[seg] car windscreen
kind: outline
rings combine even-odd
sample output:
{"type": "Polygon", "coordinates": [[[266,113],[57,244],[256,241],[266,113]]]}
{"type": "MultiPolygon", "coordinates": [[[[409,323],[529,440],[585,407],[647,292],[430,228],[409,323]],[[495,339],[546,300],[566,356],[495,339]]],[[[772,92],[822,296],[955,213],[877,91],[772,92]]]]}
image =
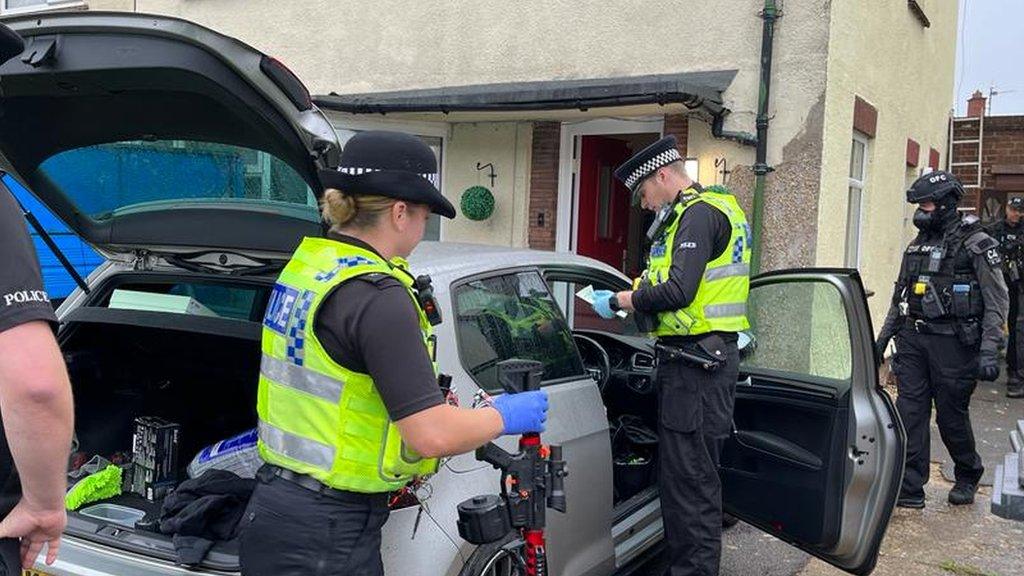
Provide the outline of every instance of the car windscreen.
{"type": "Polygon", "coordinates": [[[543,379],[547,382],[585,375],[584,368],[565,320],[540,274],[535,271],[524,271],[471,280],[453,287],[453,300],[457,322],[456,326],[461,364],[481,388],[490,392],[501,391],[497,378],[497,362],[514,358],[540,361],[544,367],[543,379]]]}
{"type": "Polygon", "coordinates": [[[83,213],[95,221],[106,220],[121,213],[165,209],[204,203],[237,204],[256,209],[284,211],[293,216],[318,221],[315,195],[300,175],[284,161],[263,151],[227,144],[186,140],[156,140],[152,141],[126,141],[87,146],[61,152],[46,159],[38,170],[83,213]]]}

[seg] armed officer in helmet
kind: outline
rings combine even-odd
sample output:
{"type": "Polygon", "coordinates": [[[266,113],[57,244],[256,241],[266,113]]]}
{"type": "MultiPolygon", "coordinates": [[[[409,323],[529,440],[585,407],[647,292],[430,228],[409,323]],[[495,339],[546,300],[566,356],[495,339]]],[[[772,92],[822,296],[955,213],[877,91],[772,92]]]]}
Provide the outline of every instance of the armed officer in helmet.
{"type": "Polygon", "coordinates": [[[896,352],[892,361],[898,384],[897,407],[907,430],[906,467],[897,506],[923,509],[925,502],[923,487],[929,476],[929,432],[931,405],[934,400],[940,435],[955,464],[955,484],[947,499],[953,505],[971,504],[984,470],[976,449],[968,407],[978,378],[992,382],[999,375],[998,352],[1003,340],[1002,328],[1007,315],[1008,297],[997,241],[984,231],[977,216],[960,214],[956,208],[964,192],[960,182],[946,171],[935,171],[918,178],[907,192],[907,202],[919,205],[912,220],[920,232],[905,251],[889,311],[875,347],[880,359],[890,339],[895,338],[896,352]]]}
{"type": "Polygon", "coordinates": [[[739,367],[737,333],[750,327],[745,313],[749,286],[750,240],[746,216],[732,195],[705,190],[686,173],[674,137],[669,135],[641,151],[616,170],[615,174],[633,193],[633,201],[658,214],[648,236],[652,242],[646,271],[633,292],[595,291],[594,308],[603,317],[612,318],[617,309],[635,310],[640,329],[657,336],[659,405],[659,486],[671,576],[719,574],[723,502],[718,471],[720,451],[731,430],[735,390],[739,367]]]}
{"type": "Polygon", "coordinates": [[[1003,260],[1003,273],[1009,292],[1008,340],[1006,357],[1007,365],[1007,381],[1006,396],[1013,398],[1024,397],[1024,380],[1021,376],[1019,362],[1024,356],[1024,340],[1018,332],[1024,329],[1024,325],[1018,325],[1018,306],[1021,293],[1021,284],[1020,280],[1021,270],[1024,265],[1024,222],[1021,217],[1024,213],[1024,197],[1016,197],[1009,200],[1006,207],[1006,218],[994,224],[988,233],[1000,243],[1000,250],[1003,260]]]}

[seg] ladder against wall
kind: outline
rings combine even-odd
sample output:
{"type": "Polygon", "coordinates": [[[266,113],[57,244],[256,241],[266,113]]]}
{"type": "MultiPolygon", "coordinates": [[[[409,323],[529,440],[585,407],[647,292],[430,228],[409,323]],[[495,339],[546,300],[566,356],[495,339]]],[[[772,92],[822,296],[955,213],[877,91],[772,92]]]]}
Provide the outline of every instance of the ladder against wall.
{"type": "MultiPolygon", "coordinates": [[[[952,118],[950,132],[948,157],[951,172],[961,181],[967,194],[961,206],[976,210],[982,218],[996,216],[989,213],[991,208],[984,197],[982,185],[983,167],[984,124],[986,120],[982,117],[973,117],[952,118]]],[[[1001,206],[997,206],[997,210],[1001,211],[1001,206]]]]}

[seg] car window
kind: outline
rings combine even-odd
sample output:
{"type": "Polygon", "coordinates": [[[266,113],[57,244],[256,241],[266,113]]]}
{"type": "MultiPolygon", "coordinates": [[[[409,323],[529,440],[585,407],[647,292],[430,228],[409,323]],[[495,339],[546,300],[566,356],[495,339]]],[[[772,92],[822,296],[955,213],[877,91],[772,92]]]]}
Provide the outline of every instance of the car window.
{"type": "Polygon", "coordinates": [[[284,161],[262,151],[225,144],[184,140],[157,140],[153,141],[127,141],[88,146],[60,152],[44,161],[38,168],[50,181],[73,201],[78,209],[94,220],[102,221],[121,211],[176,206],[182,203],[229,202],[290,208],[297,216],[317,220],[316,202],[312,192],[300,175],[284,161]]]}
{"type": "Polygon", "coordinates": [[[258,321],[262,316],[268,295],[265,287],[249,285],[233,285],[192,282],[178,283],[136,283],[120,284],[112,293],[104,304],[111,308],[120,308],[211,316],[252,321],[258,321]]]}
{"type": "Polygon", "coordinates": [[[848,381],[851,377],[852,366],[851,339],[846,312],[841,294],[836,286],[824,280],[796,282],[792,281],[764,284],[752,288],[748,302],[748,314],[755,345],[742,361],[742,367],[749,369],[765,369],[797,375],[848,381]]]}
{"type": "Polygon", "coordinates": [[[572,330],[580,329],[601,331],[620,335],[635,336],[641,336],[631,312],[624,318],[618,316],[613,319],[604,319],[595,312],[590,304],[575,295],[589,284],[595,290],[617,290],[615,287],[597,282],[574,282],[557,280],[549,283],[559,305],[565,315],[569,319],[572,330]]]}
{"type": "Polygon", "coordinates": [[[515,358],[541,361],[544,366],[544,381],[550,381],[584,375],[584,368],[563,316],[539,273],[531,270],[472,280],[453,288],[453,298],[460,359],[464,367],[481,388],[490,392],[500,391],[496,366],[499,361],[515,358]]]}

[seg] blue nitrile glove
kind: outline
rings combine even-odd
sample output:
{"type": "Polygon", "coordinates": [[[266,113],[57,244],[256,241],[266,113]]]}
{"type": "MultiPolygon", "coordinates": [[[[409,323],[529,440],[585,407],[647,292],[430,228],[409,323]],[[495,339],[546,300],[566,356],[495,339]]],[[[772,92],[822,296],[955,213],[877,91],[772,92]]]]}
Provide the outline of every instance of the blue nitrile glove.
{"type": "Polygon", "coordinates": [[[540,433],[544,431],[547,417],[548,403],[548,395],[546,390],[501,395],[494,399],[493,406],[500,414],[504,423],[503,435],[516,435],[533,432],[540,433]]]}
{"type": "Polygon", "coordinates": [[[595,311],[603,318],[608,319],[615,319],[615,312],[611,309],[609,301],[616,294],[609,290],[596,290],[594,293],[594,302],[592,306],[595,311]]]}

